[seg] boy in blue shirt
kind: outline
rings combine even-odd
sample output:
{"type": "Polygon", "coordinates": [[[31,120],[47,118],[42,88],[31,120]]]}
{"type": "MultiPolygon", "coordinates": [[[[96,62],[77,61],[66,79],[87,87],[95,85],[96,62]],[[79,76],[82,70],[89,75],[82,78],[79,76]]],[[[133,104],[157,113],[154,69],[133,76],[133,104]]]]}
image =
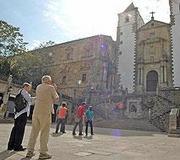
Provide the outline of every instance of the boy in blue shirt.
{"type": "Polygon", "coordinates": [[[94,135],[93,130],[93,123],[94,113],[92,109],[92,106],[89,106],[87,110],[85,116],[86,114],[86,122],[85,120],[86,126],[86,130],[85,128],[86,137],[88,134],[88,124],[90,124],[91,130],[91,135],[94,135]]]}

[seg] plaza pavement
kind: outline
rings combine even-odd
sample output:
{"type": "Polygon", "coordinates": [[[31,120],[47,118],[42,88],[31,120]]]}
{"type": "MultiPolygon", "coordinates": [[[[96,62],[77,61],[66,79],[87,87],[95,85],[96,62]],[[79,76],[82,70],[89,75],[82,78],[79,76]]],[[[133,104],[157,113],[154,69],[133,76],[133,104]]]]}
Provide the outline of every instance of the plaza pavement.
{"type": "MultiPolygon", "coordinates": [[[[165,134],[157,132],[130,131],[126,130],[117,129],[113,129],[95,128],[95,136],[86,138],[84,137],[73,137],[71,133],[72,126],[67,126],[67,133],[63,135],[53,135],[54,130],[54,126],[52,126],[50,134],[49,143],[49,153],[53,156],[52,160],[180,160],[180,138],[170,138],[165,134]]],[[[8,124],[0,123],[0,160],[28,160],[25,158],[26,152],[22,152],[6,151],[9,135],[13,124],[8,124]]],[[[31,126],[27,125],[24,139],[23,143],[26,148],[29,137],[31,126]]],[[[39,155],[38,151],[39,145],[39,140],[36,146],[35,157],[32,158],[32,160],[37,160],[39,155]]]]}

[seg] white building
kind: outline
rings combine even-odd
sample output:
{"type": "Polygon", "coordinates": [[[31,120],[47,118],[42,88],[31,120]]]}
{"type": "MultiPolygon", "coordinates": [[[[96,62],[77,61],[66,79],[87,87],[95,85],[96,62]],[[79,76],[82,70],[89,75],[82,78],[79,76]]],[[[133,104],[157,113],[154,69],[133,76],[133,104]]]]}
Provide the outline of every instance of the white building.
{"type": "Polygon", "coordinates": [[[134,74],[133,76],[134,66],[134,55],[135,51],[136,33],[137,29],[141,27],[144,23],[144,22],[139,12],[137,6],[136,8],[132,2],[125,10],[125,11],[119,14],[118,13],[118,18],[117,37],[116,43],[117,45],[117,51],[119,56],[118,69],[118,74],[120,74],[121,78],[121,80],[120,84],[124,86],[126,88],[131,92],[133,91],[133,82],[134,74]]]}
{"type": "Polygon", "coordinates": [[[180,61],[179,63],[180,59],[180,0],[169,0],[171,15],[170,14],[171,22],[171,30],[172,46],[172,50],[174,65],[174,82],[175,86],[180,86],[180,61]]]}

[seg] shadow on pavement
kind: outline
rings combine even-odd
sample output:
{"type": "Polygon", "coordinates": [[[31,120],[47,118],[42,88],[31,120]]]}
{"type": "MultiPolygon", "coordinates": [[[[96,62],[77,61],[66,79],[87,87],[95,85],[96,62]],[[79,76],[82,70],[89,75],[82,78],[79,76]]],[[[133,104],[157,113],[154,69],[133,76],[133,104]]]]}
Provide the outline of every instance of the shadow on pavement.
{"type": "Polygon", "coordinates": [[[95,133],[97,134],[108,135],[116,137],[121,137],[136,136],[154,136],[156,134],[162,135],[166,135],[166,133],[164,132],[154,132],[146,131],[130,130],[114,129],[100,128],[96,128],[95,133]]]}
{"type": "Polygon", "coordinates": [[[32,158],[23,157],[25,158],[21,158],[20,160],[30,160],[32,158]]]}
{"type": "MultiPolygon", "coordinates": [[[[118,128],[104,128],[94,127],[94,130],[95,136],[98,135],[107,135],[117,137],[122,137],[137,136],[153,136],[158,134],[161,135],[167,135],[167,133],[165,132],[148,131],[132,130],[126,130],[118,128]]],[[[72,132],[72,128],[74,128],[70,125],[65,125],[67,126],[66,129],[71,132],[72,132]]],[[[75,136],[78,137],[80,136],[75,136]]],[[[80,137],[79,139],[81,139],[80,137]]]]}
{"type": "Polygon", "coordinates": [[[0,160],[5,160],[5,159],[10,157],[16,153],[15,151],[10,151],[6,150],[1,152],[0,153],[0,160]]]}
{"type": "Polygon", "coordinates": [[[74,134],[73,138],[75,139],[82,140],[84,138],[81,136],[75,136],[74,134]]]}
{"type": "Polygon", "coordinates": [[[58,137],[64,135],[61,133],[51,133],[51,136],[54,137],[58,137]]]}
{"type": "Polygon", "coordinates": [[[93,139],[93,138],[92,134],[91,136],[85,136],[84,138],[88,139],[89,140],[93,139]]]}

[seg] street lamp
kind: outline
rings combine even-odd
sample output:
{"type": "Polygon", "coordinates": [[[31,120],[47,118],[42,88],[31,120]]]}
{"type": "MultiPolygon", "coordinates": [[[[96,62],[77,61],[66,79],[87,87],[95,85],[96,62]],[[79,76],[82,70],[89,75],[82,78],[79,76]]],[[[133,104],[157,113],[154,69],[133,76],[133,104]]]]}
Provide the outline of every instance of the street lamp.
{"type": "Polygon", "coordinates": [[[78,100],[80,96],[80,84],[83,82],[80,80],[77,81],[78,87],[78,97],[79,95],[78,100]]]}
{"type": "Polygon", "coordinates": [[[77,96],[81,94],[77,94],[78,91],[79,93],[79,87],[82,81],[80,80],[78,80],[77,83],[78,87],[74,89],[74,105],[76,106],[78,101],[76,100],[78,99],[77,96]]]}
{"type": "Polygon", "coordinates": [[[94,89],[94,87],[92,86],[90,87],[89,96],[89,102],[88,100],[89,104],[91,104],[91,101],[92,93],[94,89]]]}
{"type": "Polygon", "coordinates": [[[82,82],[81,80],[78,80],[78,88],[79,86],[82,82]]]}

